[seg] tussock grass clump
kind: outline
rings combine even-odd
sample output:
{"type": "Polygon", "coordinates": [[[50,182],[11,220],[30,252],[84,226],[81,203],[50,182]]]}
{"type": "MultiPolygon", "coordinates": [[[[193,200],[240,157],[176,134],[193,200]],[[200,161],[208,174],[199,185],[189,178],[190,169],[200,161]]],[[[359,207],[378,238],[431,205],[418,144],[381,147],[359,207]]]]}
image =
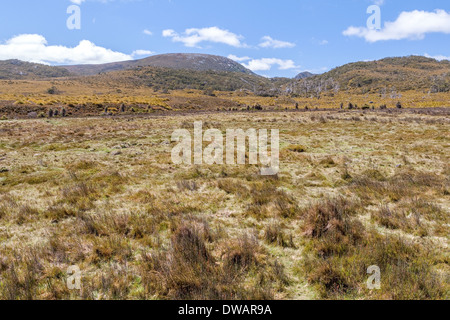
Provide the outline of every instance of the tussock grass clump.
{"type": "Polygon", "coordinates": [[[360,239],[362,236],[360,223],[354,218],[359,207],[356,202],[340,197],[335,199],[330,198],[311,206],[302,213],[304,221],[303,229],[305,236],[317,239],[331,237],[333,238],[350,236],[356,240],[360,239]]]}
{"type": "Polygon", "coordinates": [[[79,211],[75,208],[65,203],[57,203],[50,205],[44,212],[44,216],[49,219],[50,219],[54,222],[58,222],[67,218],[71,217],[75,217],[78,215],[79,211]]]}
{"type": "Polygon", "coordinates": [[[400,229],[406,232],[421,236],[433,235],[433,227],[434,225],[435,233],[440,234],[446,229],[448,229],[448,225],[450,218],[442,208],[421,198],[414,197],[398,203],[395,207],[387,205],[381,205],[378,210],[371,215],[372,219],[388,229],[400,229]]]}
{"type": "Polygon", "coordinates": [[[17,201],[14,197],[9,194],[5,194],[0,197],[0,219],[2,219],[7,217],[11,215],[14,209],[15,210],[18,206],[17,201]]]}
{"type": "Polygon", "coordinates": [[[182,180],[177,182],[177,186],[180,191],[197,191],[199,188],[199,186],[197,182],[196,181],[188,180],[182,180]]]}
{"type": "Polygon", "coordinates": [[[186,225],[181,225],[175,232],[173,236],[172,241],[173,250],[179,254],[184,261],[190,261],[194,263],[205,262],[214,262],[213,258],[207,249],[205,243],[204,234],[198,231],[196,227],[190,227],[186,225]],[[186,249],[191,248],[188,250],[186,249]]]}
{"type": "Polygon", "coordinates": [[[437,223],[450,224],[450,215],[440,206],[434,203],[428,201],[424,199],[415,197],[401,205],[411,213],[416,213],[429,221],[436,221],[437,223]]]}
{"type": "Polygon", "coordinates": [[[274,277],[285,275],[278,266],[278,273],[273,273],[272,278],[268,276],[270,268],[275,266],[259,260],[258,255],[262,250],[255,238],[244,236],[240,238],[228,241],[224,245],[224,250],[220,256],[214,254],[211,248],[211,238],[195,223],[185,221],[180,224],[171,237],[171,245],[168,251],[162,252],[147,253],[143,257],[140,273],[145,290],[147,295],[171,299],[268,299],[273,298],[271,281],[276,281],[274,277]],[[254,272],[261,283],[260,286],[247,286],[248,276],[254,272]]]}
{"type": "Polygon", "coordinates": [[[112,259],[118,261],[125,262],[131,259],[133,252],[129,240],[118,235],[114,235],[107,237],[98,237],[94,238],[94,244],[90,260],[95,263],[98,263],[102,261],[108,261],[112,259]]]}
{"type": "Polygon", "coordinates": [[[129,178],[116,170],[106,170],[95,175],[89,180],[92,184],[97,186],[101,190],[104,195],[110,196],[123,191],[123,185],[129,181],[129,178]]]}
{"type": "Polygon", "coordinates": [[[371,232],[363,243],[352,247],[343,255],[334,255],[327,258],[318,257],[314,255],[307,256],[304,267],[308,274],[309,282],[316,284],[323,298],[358,298],[363,296],[375,299],[445,299],[447,287],[444,277],[432,268],[433,260],[424,248],[397,237],[390,236],[384,237],[371,232]],[[381,290],[369,290],[366,285],[367,278],[367,268],[372,265],[380,266],[381,273],[381,290]]]}
{"type": "Polygon", "coordinates": [[[28,204],[20,204],[17,199],[9,194],[6,194],[1,197],[0,208],[0,219],[11,221],[18,225],[22,225],[26,223],[31,222],[38,218],[41,212],[36,208],[28,204]]]}
{"type": "Polygon", "coordinates": [[[342,180],[346,181],[351,182],[353,178],[349,170],[348,171],[348,166],[346,165],[344,165],[340,176],[342,180]]]}
{"type": "Polygon", "coordinates": [[[275,208],[278,216],[282,218],[293,218],[297,215],[299,210],[297,204],[297,203],[294,197],[281,190],[282,191],[278,190],[276,194],[276,198],[274,201],[275,208]]]}
{"type": "Polygon", "coordinates": [[[60,230],[54,230],[49,236],[48,242],[46,247],[53,263],[60,265],[65,264],[72,265],[81,261],[86,258],[85,252],[87,252],[86,248],[83,247],[82,239],[79,235],[75,236],[66,234],[60,230]]]}
{"type": "Polygon", "coordinates": [[[148,190],[140,190],[128,196],[128,200],[142,204],[147,204],[152,203],[157,199],[156,195],[152,192],[148,190]]]}
{"type": "Polygon", "coordinates": [[[256,237],[248,235],[244,235],[232,241],[227,244],[228,248],[224,256],[224,265],[226,269],[233,270],[246,270],[251,267],[256,265],[259,263],[256,255],[260,250],[258,242],[256,237]]]}
{"type": "Polygon", "coordinates": [[[24,167],[16,168],[5,174],[1,182],[0,186],[8,188],[7,190],[16,186],[23,184],[27,187],[26,185],[33,186],[38,186],[45,183],[56,183],[60,178],[59,172],[52,170],[48,170],[37,172],[38,171],[36,167],[32,168],[26,166],[24,167]]]}
{"type": "Polygon", "coordinates": [[[66,167],[67,170],[72,173],[72,177],[74,177],[75,179],[73,172],[75,172],[79,173],[79,171],[90,170],[92,170],[97,168],[101,165],[100,164],[94,161],[90,160],[80,160],[73,163],[68,164],[66,167]]]}
{"type": "Polygon", "coordinates": [[[114,262],[109,262],[103,269],[100,275],[96,275],[92,280],[94,288],[100,288],[99,293],[91,289],[86,291],[92,294],[94,292],[101,297],[107,298],[113,300],[126,300],[130,295],[133,288],[133,284],[137,282],[138,280],[134,274],[129,271],[126,264],[114,262]]]}
{"type": "Polygon", "coordinates": [[[184,170],[175,177],[181,180],[189,180],[202,179],[206,179],[211,178],[211,172],[198,166],[195,166],[190,169],[186,170],[184,170]]]}
{"type": "Polygon", "coordinates": [[[292,234],[288,235],[285,234],[283,226],[281,222],[277,221],[271,221],[266,227],[264,231],[264,240],[269,244],[274,244],[284,248],[288,247],[295,248],[295,243],[294,245],[292,234]]]}
{"type": "Polygon", "coordinates": [[[337,165],[333,158],[331,156],[327,156],[327,157],[321,160],[320,163],[323,167],[328,168],[335,167],[337,165]]]}
{"type": "Polygon", "coordinates": [[[444,299],[446,291],[445,279],[437,270],[432,267],[435,262],[435,256],[431,249],[395,236],[383,236],[372,230],[366,230],[361,223],[354,218],[355,210],[345,199],[327,199],[322,202],[308,209],[304,216],[304,227],[305,235],[311,239],[306,243],[305,260],[302,266],[302,270],[307,273],[308,280],[317,287],[322,297],[334,299],[368,297],[378,299],[444,299]],[[369,290],[365,284],[368,278],[367,268],[373,265],[380,266],[382,282],[381,290],[369,290]]]}
{"type": "Polygon", "coordinates": [[[44,269],[43,262],[44,252],[41,248],[33,247],[29,248],[20,248],[20,250],[15,250],[14,254],[8,260],[8,267],[4,269],[0,276],[0,298],[10,300],[33,300],[38,296],[39,290],[39,281],[44,269]]]}
{"type": "Polygon", "coordinates": [[[130,215],[127,227],[122,229],[122,233],[131,238],[136,239],[142,239],[148,241],[153,245],[155,245],[154,236],[158,241],[158,232],[164,229],[166,221],[170,218],[164,216],[162,213],[151,213],[143,212],[130,215]],[[128,232],[123,233],[126,229],[128,232]]]}
{"type": "Polygon", "coordinates": [[[39,214],[39,211],[35,208],[31,206],[26,204],[27,205],[21,205],[16,212],[14,217],[17,224],[21,225],[25,223],[33,221],[39,214]]]}
{"type": "Polygon", "coordinates": [[[288,194],[283,190],[277,188],[274,184],[265,182],[267,183],[256,183],[252,184],[249,192],[249,196],[251,200],[250,204],[248,205],[246,214],[251,215],[257,218],[264,218],[270,216],[276,216],[284,218],[292,218],[298,214],[298,207],[295,198],[288,194]]]}
{"type": "Polygon", "coordinates": [[[428,229],[423,220],[421,215],[416,211],[410,211],[409,214],[404,210],[398,208],[394,209],[391,208],[387,205],[381,205],[378,210],[371,215],[372,220],[376,221],[381,225],[387,228],[392,229],[400,229],[404,231],[409,232],[416,234],[420,236],[424,236],[428,235],[428,229]]]}
{"type": "Polygon", "coordinates": [[[443,182],[440,177],[433,173],[429,173],[412,170],[404,170],[399,172],[392,176],[387,178],[376,170],[372,170],[363,174],[363,175],[354,177],[350,185],[350,190],[358,195],[362,199],[369,203],[373,203],[373,199],[380,200],[389,200],[395,202],[397,202],[406,197],[413,197],[423,192],[424,187],[437,192],[442,188],[443,182]]]}
{"type": "Polygon", "coordinates": [[[96,236],[107,236],[116,235],[125,236],[129,235],[131,231],[130,224],[130,216],[124,213],[120,213],[106,212],[107,213],[94,214],[90,214],[84,213],[79,216],[79,220],[80,219],[84,228],[84,232],[88,234],[92,234],[96,236]]]}
{"type": "Polygon", "coordinates": [[[372,213],[372,219],[378,222],[383,226],[392,229],[401,229],[407,222],[407,218],[404,212],[399,213],[394,211],[387,205],[381,205],[376,213],[372,213]]]}
{"type": "Polygon", "coordinates": [[[183,225],[178,228],[172,237],[170,250],[166,252],[161,252],[149,253],[144,256],[141,271],[142,281],[145,289],[149,295],[157,295],[162,298],[175,299],[210,299],[231,298],[232,292],[229,286],[232,281],[226,274],[221,273],[201,234],[193,226],[183,225]]]}
{"type": "Polygon", "coordinates": [[[67,203],[80,210],[85,211],[91,208],[93,202],[97,197],[97,191],[92,184],[81,181],[82,182],[77,182],[71,185],[62,187],[61,192],[61,199],[56,203],[58,204],[67,203]]]}
{"type": "Polygon", "coordinates": [[[249,189],[240,181],[236,179],[230,178],[225,178],[217,181],[217,187],[222,190],[229,194],[234,194],[240,197],[241,198],[247,198],[249,195],[249,189]]]}
{"type": "MultiPolygon", "coordinates": [[[[83,179],[73,171],[69,171],[69,176],[71,177],[71,181],[64,184],[60,189],[59,197],[50,205],[46,212],[46,216],[53,219],[58,220],[77,215],[95,207],[95,201],[102,197],[108,197],[121,191],[123,185],[128,179],[116,171],[108,171],[95,174],[94,176],[83,179]]],[[[93,170],[97,165],[93,162],[82,162],[84,161],[73,164],[72,168],[77,168],[83,170],[93,170]]]]}

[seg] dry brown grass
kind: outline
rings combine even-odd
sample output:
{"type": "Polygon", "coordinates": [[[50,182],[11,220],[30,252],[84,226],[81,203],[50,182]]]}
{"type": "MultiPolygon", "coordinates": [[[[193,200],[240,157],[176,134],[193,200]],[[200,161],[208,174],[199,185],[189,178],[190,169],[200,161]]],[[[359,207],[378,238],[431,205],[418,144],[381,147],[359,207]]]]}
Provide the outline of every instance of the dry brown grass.
{"type": "Polygon", "coordinates": [[[449,190],[449,125],[445,111],[377,111],[239,112],[149,117],[71,118],[1,121],[0,127],[0,299],[302,299],[322,298],[341,299],[448,299],[448,278],[450,270],[448,256],[450,195],[449,190]],[[280,129],[281,151],[281,169],[276,177],[261,177],[258,166],[175,166],[170,159],[172,132],[183,124],[191,130],[194,120],[202,120],[210,128],[280,129]],[[382,271],[382,290],[372,292],[365,287],[369,265],[378,265],[382,271]],[[82,290],[69,290],[66,285],[67,267],[78,264],[82,273],[82,290]]]}

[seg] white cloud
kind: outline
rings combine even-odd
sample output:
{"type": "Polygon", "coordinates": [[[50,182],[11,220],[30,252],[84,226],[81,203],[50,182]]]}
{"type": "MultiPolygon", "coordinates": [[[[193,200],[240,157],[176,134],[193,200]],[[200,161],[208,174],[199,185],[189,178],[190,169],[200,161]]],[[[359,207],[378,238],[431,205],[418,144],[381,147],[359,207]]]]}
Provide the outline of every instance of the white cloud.
{"type": "Polygon", "coordinates": [[[147,50],[135,50],[131,55],[132,57],[141,56],[146,56],[154,54],[154,52],[147,50]]]}
{"type": "Polygon", "coordinates": [[[176,33],[173,29],[166,29],[165,31],[164,29],[162,33],[163,37],[175,37],[176,33]]]}
{"type": "Polygon", "coordinates": [[[406,39],[419,40],[424,38],[427,33],[441,33],[450,34],[450,13],[448,13],[444,10],[436,10],[433,12],[415,10],[410,12],[402,12],[395,22],[386,22],[383,29],[381,31],[373,30],[363,27],[357,27],[351,26],[343,32],[343,35],[348,36],[355,36],[363,38],[368,42],[374,42],[386,40],[397,40],[406,39]]]}
{"type": "Polygon", "coordinates": [[[239,57],[234,55],[229,55],[228,58],[241,63],[245,61],[249,62],[242,65],[244,66],[252,71],[266,71],[270,70],[274,65],[278,65],[279,70],[297,69],[300,67],[295,65],[294,61],[290,60],[286,60],[275,58],[271,58],[253,59],[247,56],[243,57],[239,57]]]}
{"type": "Polygon", "coordinates": [[[450,62],[450,56],[439,55],[433,56],[432,56],[428,54],[423,55],[426,57],[435,59],[439,61],[445,60],[449,60],[450,62]]]}
{"type": "Polygon", "coordinates": [[[231,54],[227,57],[230,59],[235,61],[240,62],[251,60],[251,58],[247,56],[243,57],[239,57],[231,54]]]}
{"type": "Polygon", "coordinates": [[[143,32],[146,36],[147,35],[152,36],[153,34],[150,30],[146,29],[144,29],[143,32]]]}
{"type": "Polygon", "coordinates": [[[264,71],[271,70],[272,66],[275,65],[279,65],[278,69],[281,70],[295,69],[298,68],[292,60],[285,60],[274,58],[263,58],[261,59],[255,59],[251,60],[246,64],[244,64],[245,67],[253,71],[264,71]]]}
{"type": "Polygon", "coordinates": [[[295,44],[289,42],[277,40],[274,39],[269,36],[264,36],[262,39],[263,42],[260,43],[259,46],[265,48],[273,48],[277,49],[282,48],[291,48],[295,47],[295,44]]]}
{"type": "Polygon", "coordinates": [[[194,28],[186,29],[183,34],[179,34],[171,29],[163,30],[162,36],[172,38],[172,41],[177,42],[181,42],[187,47],[196,47],[202,42],[209,42],[226,44],[235,47],[245,47],[245,44],[241,43],[242,36],[233,33],[227,30],[221,29],[217,27],[212,27],[208,28],[194,28]]]}
{"type": "Polygon", "coordinates": [[[79,5],[80,5],[86,0],[69,0],[73,3],[79,5]]]}
{"type": "Polygon", "coordinates": [[[132,60],[133,56],[97,46],[93,43],[87,40],[82,40],[77,46],[72,48],[58,45],[48,45],[47,40],[42,35],[34,34],[23,34],[14,37],[8,40],[3,44],[0,43],[0,60],[15,59],[32,62],[48,64],[96,64],[128,60],[132,60]]]}

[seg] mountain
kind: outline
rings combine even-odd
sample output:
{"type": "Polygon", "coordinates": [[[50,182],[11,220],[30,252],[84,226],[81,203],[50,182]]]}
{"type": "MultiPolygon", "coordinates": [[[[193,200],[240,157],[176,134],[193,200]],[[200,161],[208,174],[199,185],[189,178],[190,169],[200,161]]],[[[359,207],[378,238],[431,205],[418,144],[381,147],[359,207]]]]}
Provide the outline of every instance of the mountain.
{"type": "Polygon", "coordinates": [[[371,92],[383,94],[413,90],[420,90],[434,92],[450,92],[450,61],[446,60],[442,61],[438,61],[434,59],[421,56],[409,56],[405,57],[387,58],[376,61],[361,62],[351,63],[334,69],[326,73],[303,79],[294,80],[286,86],[285,91],[291,93],[304,96],[319,95],[326,92],[336,92],[345,90],[363,94],[371,92]]]}
{"type": "Polygon", "coordinates": [[[148,88],[152,88],[156,91],[187,89],[193,89],[209,91],[215,90],[220,91],[227,91],[246,90],[264,96],[274,96],[280,94],[280,90],[282,86],[288,83],[292,79],[284,78],[267,78],[242,72],[220,71],[203,71],[187,69],[177,69],[161,67],[152,67],[148,66],[118,71],[112,71],[108,73],[103,73],[91,76],[77,77],[78,81],[90,87],[95,87],[101,84],[110,87],[148,88]]]}
{"type": "Polygon", "coordinates": [[[299,73],[299,74],[294,77],[294,79],[300,80],[303,79],[309,78],[315,75],[311,73],[306,71],[306,72],[299,73]]]}
{"type": "Polygon", "coordinates": [[[165,54],[152,56],[144,59],[95,65],[86,65],[64,66],[64,68],[74,74],[81,75],[92,75],[114,71],[118,71],[130,69],[134,69],[140,67],[160,67],[180,70],[181,69],[185,69],[199,71],[237,72],[250,75],[254,75],[254,73],[235,61],[224,57],[212,55],[200,54],[188,54],[177,53],[173,54],[165,54]]]}
{"type": "Polygon", "coordinates": [[[18,60],[6,60],[4,61],[0,61],[0,79],[17,80],[25,79],[28,80],[44,78],[54,78],[70,76],[70,72],[64,68],[49,66],[41,64],[25,62],[18,60]]]}
{"type": "Polygon", "coordinates": [[[450,92],[450,60],[439,61],[421,56],[390,58],[374,61],[359,62],[347,64],[320,75],[313,75],[308,72],[300,73],[295,79],[279,78],[265,78],[255,74],[238,63],[224,57],[201,54],[164,54],[138,60],[96,65],[87,65],[56,67],[14,60],[0,61],[0,79],[41,79],[70,77],[84,83],[94,86],[103,83],[110,83],[115,86],[140,87],[151,87],[157,90],[191,89],[229,91],[246,90],[262,96],[293,95],[308,97],[319,97],[323,94],[334,94],[340,91],[356,94],[376,93],[382,95],[391,95],[410,90],[419,90],[423,92],[450,92]]]}

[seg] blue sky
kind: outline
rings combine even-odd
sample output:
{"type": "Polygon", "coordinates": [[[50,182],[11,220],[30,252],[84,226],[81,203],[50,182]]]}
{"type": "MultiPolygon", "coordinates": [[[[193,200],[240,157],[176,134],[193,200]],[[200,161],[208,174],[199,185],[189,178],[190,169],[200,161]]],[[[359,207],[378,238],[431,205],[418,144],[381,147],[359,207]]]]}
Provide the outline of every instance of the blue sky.
{"type": "Polygon", "coordinates": [[[143,57],[152,54],[179,52],[192,52],[214,54],[230,57],[242,63],[260,75],[293,77],[300,71],[323,72],[346,63],[363,60],[372,60],[390,56],[402,56],[414,54],[443,58],[450,56],[450,2],[446,0],[294,0],[112,0],[16,0],[1,2],[0,7],[0,60],[15,58],[30,61],[51,64],[96,63],[143,57]],[[380,5],[382,30],[367,30],[367,19],[371,16],[365,11],[373,4],[380,5]],[[67,8],[75,3],[80,7],[81,29],[70,30],[67,26],[67,8]]]}

